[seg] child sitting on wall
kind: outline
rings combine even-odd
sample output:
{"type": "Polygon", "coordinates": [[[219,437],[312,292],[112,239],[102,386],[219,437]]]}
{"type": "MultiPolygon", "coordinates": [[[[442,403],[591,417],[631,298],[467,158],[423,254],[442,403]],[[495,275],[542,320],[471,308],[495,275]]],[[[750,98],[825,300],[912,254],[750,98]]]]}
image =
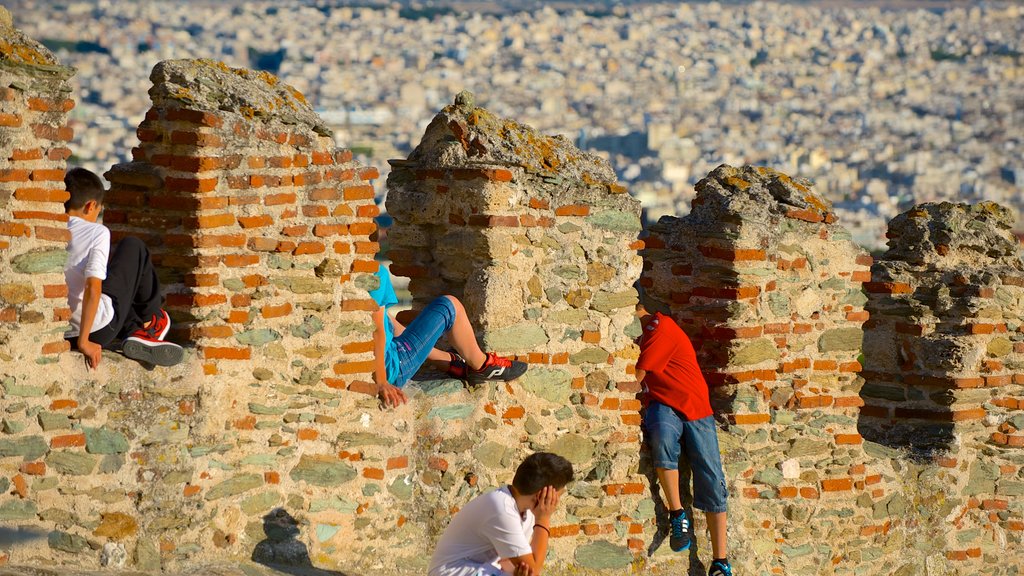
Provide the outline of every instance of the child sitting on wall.
{"type": "Polygon", "coordinates": [[[123,238],[111,253],[110,230],[97,222],[102,210],[105,190],[99,176],[81,167],[68,171],[64,179],[66,190],[71,194],[65,205],[71,237],[68,246],[68,258],[65,268],[65,277],[68,288],[68,304],[71,310],[70,329],[64,334],[73,347],[84,355],[88,368],[94,369],[99,365],[103,349],[111,349],[116,340],[122,340],[121,349],[125,356],[146,363],[167,366],[179,363],[183,356],[182,347],[164,340],[170,326],[169,317],[163,309],[160,285],[146,246],[140,239],[132,237],[123,238]]]}
{"type": "Polygon", "coordinates": [[[384,266],[379,266],[377,273],[380,285],[369,293],[379,307],[373,314],[375,366],[374,377],[378,392],[385,405],[391,407],[408,401],[401,389],[428,359],[445,364],[448,375],[477,384],[487,380],[511,381],[527,371],[527,364],[500,356],[492,352],[485,354],[478,345],[475,334],[461,302],[453,296],[441,296],[432,301],[407,327],[387,315],[387,308],[398,303],[389,272],[384,266]],[[444,333],[450,333],[449,340],[457,353],[444,352],[433,347],[444,333]]]}
{"type": "Polygon", "coordinates": [[[551,453],[539,452],[528,456],[517,469],[511,484],[476,497],[459,510],[444,532],[431,559],[428,576],[539,576],[547,553],[551,517],[567,484],[573,479],[572,465],[566,459],[551,453]]]}
{"type": "Polygon", "coordinates": [[[709,399],[709,390],[697,363],[695,351],[689,339],[672,318],[659,313],[650,314],[641,302],[635,309],[643,330],[637,341],[641,352],[636,364],[636,379],[642,383],[645,403],[643,427],[657,475],[668,502],[670,526],[670,546],[673,551],[682,552],[690,548],[689,522],[680,500],[678,463],[681,452],[685,451],[692,473],[694,485],[693,507],[704,510],[711,535],[713,559],[708,576],[731,576],[732,572],[726,554],[726,528],[727,490],[719,452],[716,427],[709,399]]]}

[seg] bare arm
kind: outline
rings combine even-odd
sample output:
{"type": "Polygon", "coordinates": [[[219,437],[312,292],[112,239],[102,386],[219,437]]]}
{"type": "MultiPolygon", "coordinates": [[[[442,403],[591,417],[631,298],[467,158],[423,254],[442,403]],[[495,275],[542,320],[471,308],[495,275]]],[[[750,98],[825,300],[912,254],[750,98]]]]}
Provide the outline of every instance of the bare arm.
{"type": "Polygon", "coordinates": [[[538,497],[537,505],[533,508],[535,520],[531,542],[532,553],[518,557],[509,559],[510,563],[514,566],[515,576],[540,576],[547,553],[550,534],[551,516],[557,507],[561,491],[549,486],[542,489],[538,497]]]}
{"type": "Polygon", "coordinates": [[[384,323],[389,321],[385,307],[379,307],[373,314],[374,328],[374,379],[378,389],[378,394],[386,406],[391,407],[403,404],[407,401],[405,394],[398,388],[388,383],[386,374],[385,353],[386,336],[384,323]]]}
{"type": "Polygon", "coordinates": [[[102,292],[102,279],[94,277],[87,277],[82,302],[82,312],[77,346],[79,350],[85,357],[88,366],[92,369],[97,368],[102,356],[102,350],[101,346],[89,340],[90,333],[97,314],[102,292]]]}

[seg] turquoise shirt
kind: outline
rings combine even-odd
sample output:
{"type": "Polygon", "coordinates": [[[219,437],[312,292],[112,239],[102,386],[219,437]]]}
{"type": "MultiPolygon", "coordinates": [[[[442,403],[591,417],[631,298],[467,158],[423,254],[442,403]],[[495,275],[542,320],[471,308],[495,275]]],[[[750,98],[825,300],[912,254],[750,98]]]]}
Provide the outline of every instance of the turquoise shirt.
{"type": "Polygon", "coordinates": [[[380,265],[376,275],[380,282],[378,288],[369,292],[372,299],[380,306],[384,308],[385,359],[386,376],[390,384],[395,381],[399,372],[399,360],[396,346],[393,340],[393,328],[390,317],[387,312],[387,307],[399,303],[392,284],[390,274],[384,266],[380,265]]]}

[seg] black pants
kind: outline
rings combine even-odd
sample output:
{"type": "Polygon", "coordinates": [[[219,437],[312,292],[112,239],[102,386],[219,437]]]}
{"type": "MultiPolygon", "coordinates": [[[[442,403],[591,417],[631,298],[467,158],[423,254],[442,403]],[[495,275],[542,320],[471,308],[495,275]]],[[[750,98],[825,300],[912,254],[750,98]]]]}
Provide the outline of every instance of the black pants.
{"type": "Polygon", "coordinates": [[[111,298],[114,311],[113,317],[108,325],[91,333],[89,339],[105,348],[109,348],[114,339],[122,339],[128,336],[159,313],[163,303],[159,281],[151,261],[148,249],[142,240],[134,237],[124,237],[114,249],[107,266],[107,277],[102,283],[102,292],[111,298]]]}

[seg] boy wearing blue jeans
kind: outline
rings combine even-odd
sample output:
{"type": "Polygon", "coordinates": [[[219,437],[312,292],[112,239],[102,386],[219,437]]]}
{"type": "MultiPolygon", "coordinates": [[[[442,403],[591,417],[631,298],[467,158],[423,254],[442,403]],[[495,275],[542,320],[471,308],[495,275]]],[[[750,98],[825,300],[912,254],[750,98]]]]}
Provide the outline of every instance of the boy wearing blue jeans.
{"type": "Polygon", "coordinates": [[[719,453],[716,427],[710,405],[708,387],[698,366],[695,352],[687,336],[671,318],[660,313],[651,314],[639,303],[636,309],[643,330],[637,342],[641,350],[636,366],[636,377],[644,389],[645,406],[643,426],[657,476],[666,496],[670,518],[670,548],[678,553],[690,548],[689,523],[680,500],[678,463],[681,453],[685,451],[693,476],[693,506],[705,512],[711,538],[713,561],[708,571],[709,576],[731,576],[732,572],[726,553],[726,526],[727,490],[719,453]]]}
{"type": "Polygon", "coordinates": [[[392,407],[408,401],[401,389],[427,360],[445,364],[449,375],[477,384],[487,380],[509,381],[519,377],[528,369],[525,363],[502,357],[494,353],[484,353],[479,346],[463,305],[455,296],[441,296],[429,303],[406,328],[387,314],[387,308],[398,303],[388,270],[381,265],[377,270],[378,287],[368,293],[379,307],[373,314],[375,365],[374,376],[379,395],[386,406],[392,407]],[[450,333],[449,340],[457,353],[444,352],[433,347],[444,333],[450,333]]]}

